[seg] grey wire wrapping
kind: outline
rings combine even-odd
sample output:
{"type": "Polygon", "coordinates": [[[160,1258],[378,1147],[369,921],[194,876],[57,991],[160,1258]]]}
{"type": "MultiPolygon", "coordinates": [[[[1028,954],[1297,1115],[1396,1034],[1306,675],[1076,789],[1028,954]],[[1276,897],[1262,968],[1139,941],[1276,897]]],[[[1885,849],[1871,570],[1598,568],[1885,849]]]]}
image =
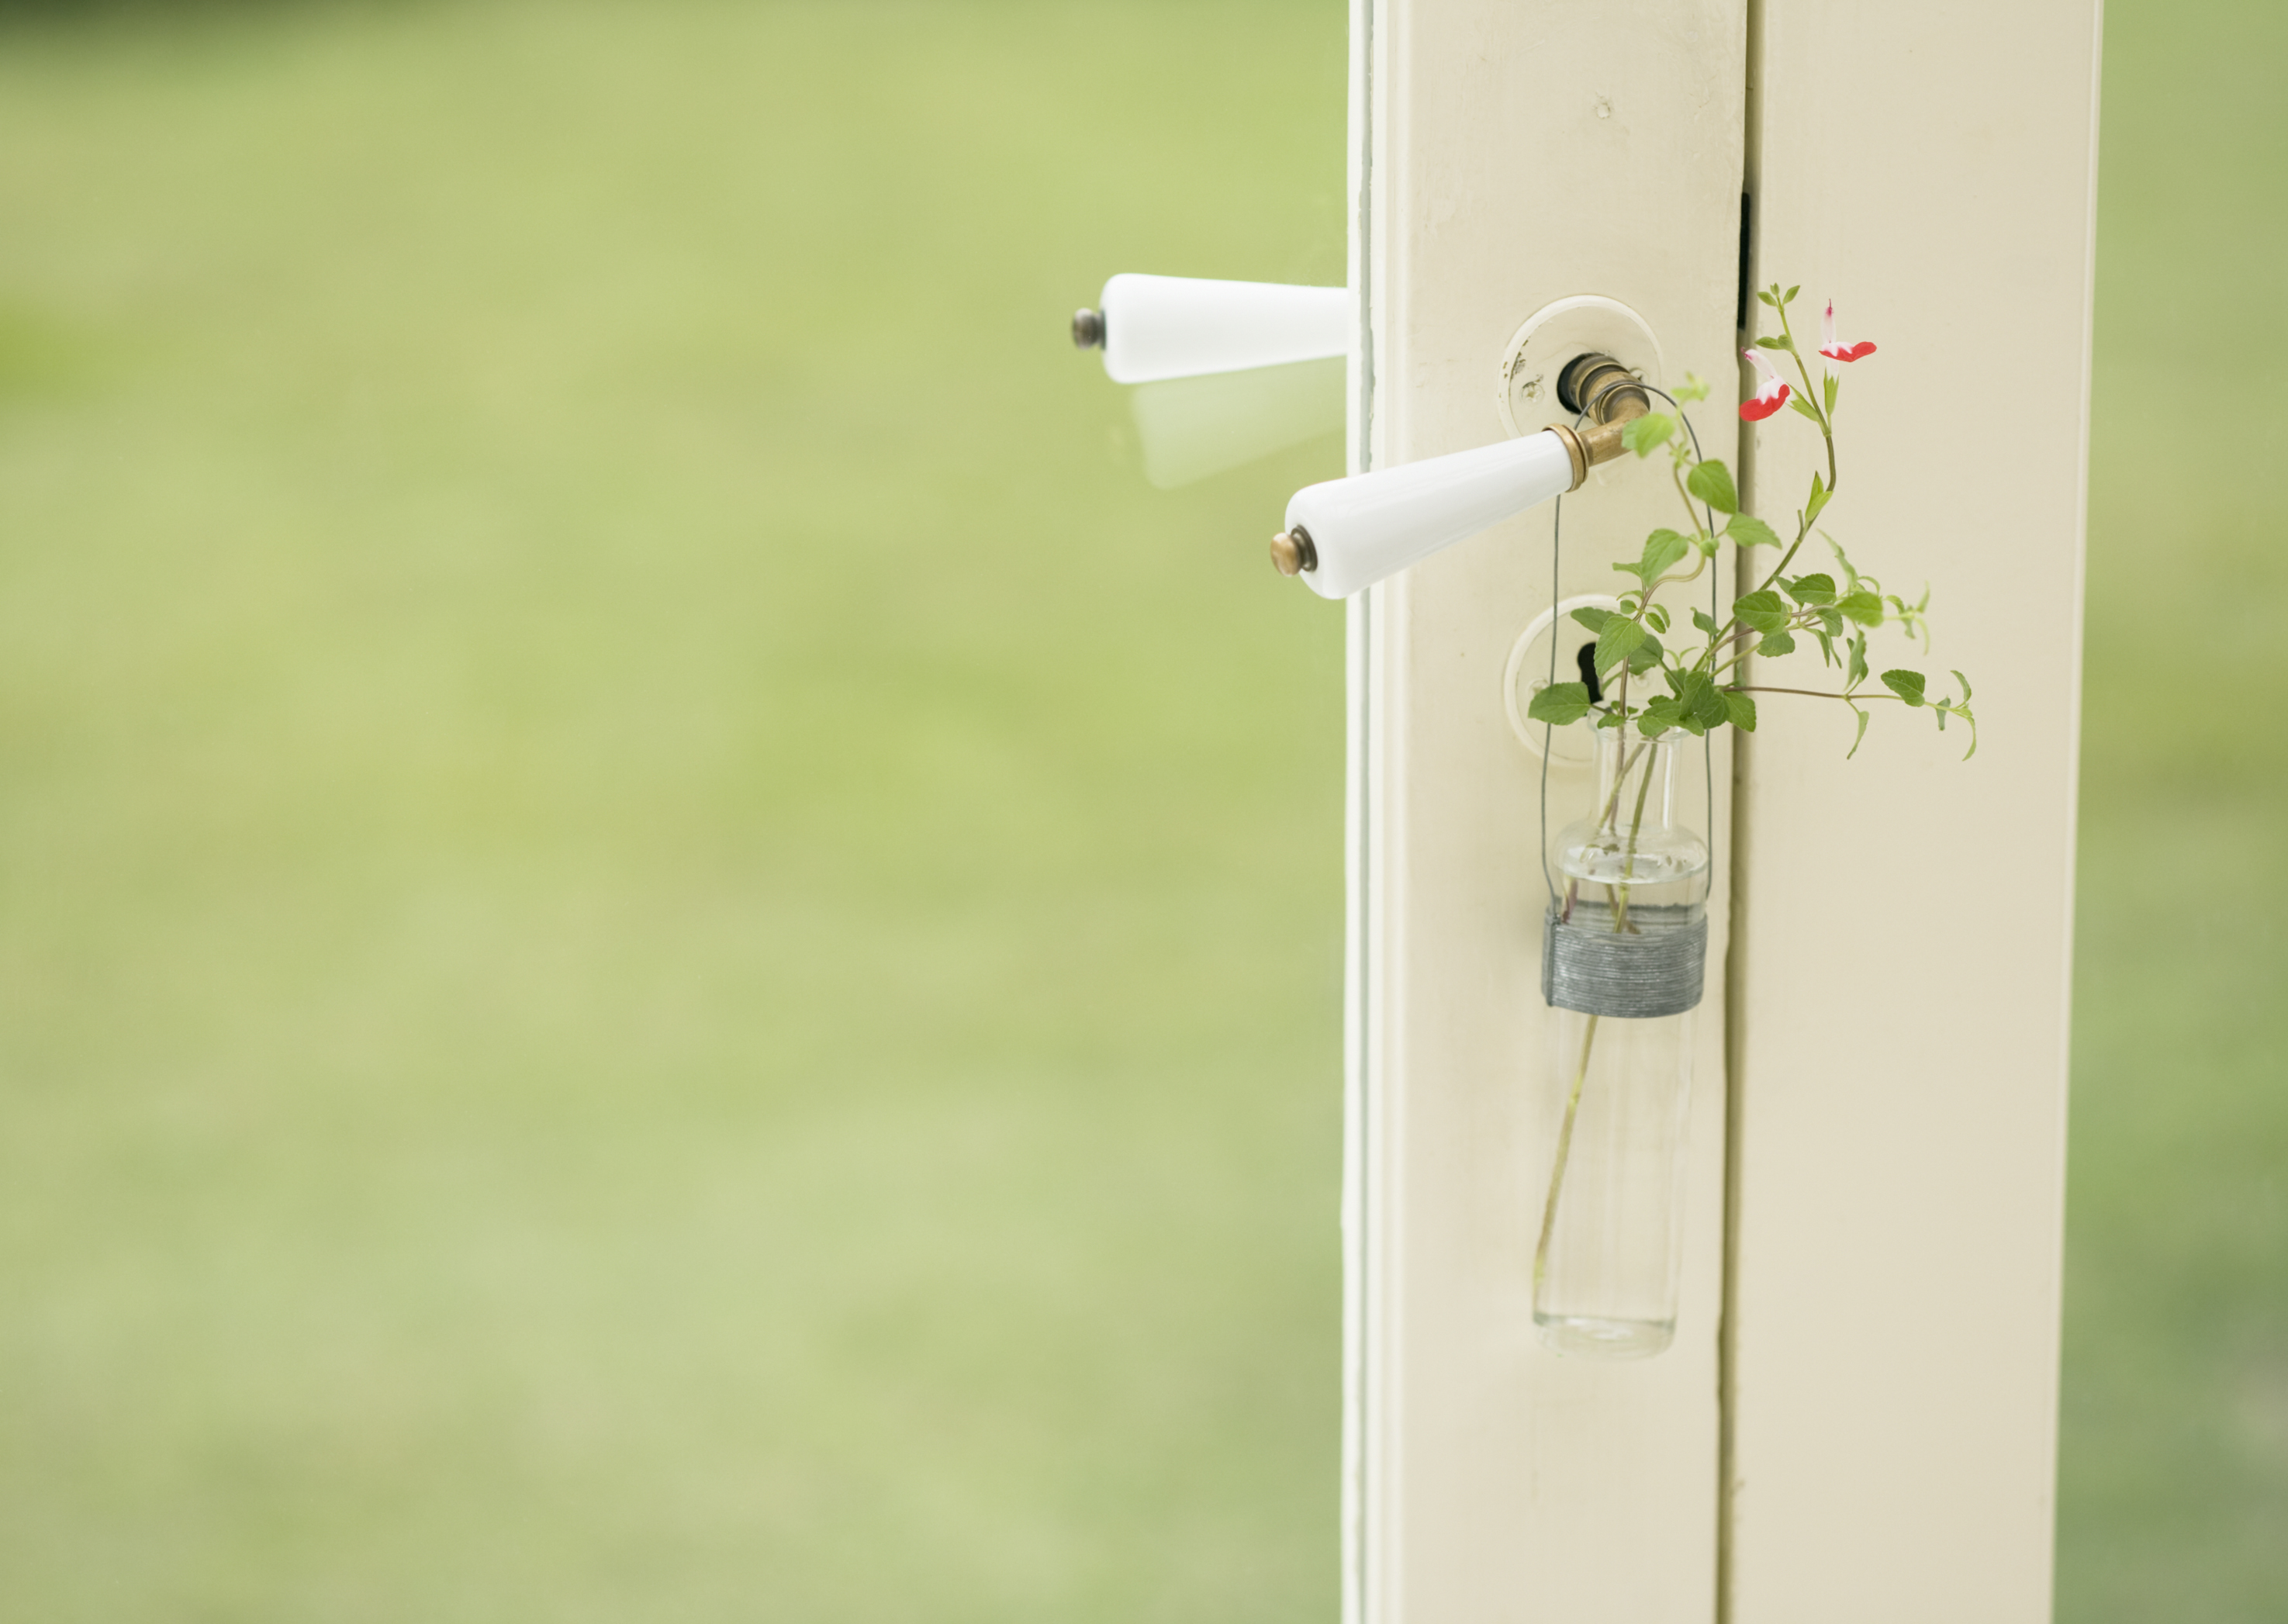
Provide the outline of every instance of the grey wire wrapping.
{"type": "Polygon", "coordinates": [[[1568,921],[1553,902],[1545,915],[1542,994],[1549,1005],[1585,1014],[1627,1018],[1648,1018],[1680,1014],[1696,1007],[1704,994],[1707,934],[1705,910],[1699,905],[1636,905],[1628,908],[1629,931],[1616,931],[1610,905],[1577,899],[1568,921]]]}
{"type": "MultiPolygon", "coordinates": [[[[1632,931],[1615,931],[1610,905],[1577,899],[1568,917],[1550,869],[1547,790],[1554,725],[1545,722],[1541,765],[1539,812],[1541,860],[1549,900],[1544,921],[1543,994],[1548,1004],[1585,1014],[1646,1019],[1684,1012],[1698,1006],[1704,990],[1706,936],[1705,908],[1699,904],[1635,906],[1629,909],[1632,931]]],[[[1553,503],[1552,606],[1561,603],[1561,495],[1553,503]]],[[[1713,835],[1712,740],[1703,734],[1705,827],[1713,835]]],[[[1696,432],[1673,397],[1653,385],[1639,384],[1673,408],[1699,456],[1696,432]]],[[[1562,620],[1552,619],[1548,684],[1555,685],[1562,620]]],[[[1717,619],[1720,590],[1714,568],[1709,571],[1709,614],[1717,619]]],[[[1718,534],[1712,508],[1703,503],[1709,535],[1718,534]]],[[[1585,410],[1575,418],[1577,430],[1588,416],[1585,410]]]]}

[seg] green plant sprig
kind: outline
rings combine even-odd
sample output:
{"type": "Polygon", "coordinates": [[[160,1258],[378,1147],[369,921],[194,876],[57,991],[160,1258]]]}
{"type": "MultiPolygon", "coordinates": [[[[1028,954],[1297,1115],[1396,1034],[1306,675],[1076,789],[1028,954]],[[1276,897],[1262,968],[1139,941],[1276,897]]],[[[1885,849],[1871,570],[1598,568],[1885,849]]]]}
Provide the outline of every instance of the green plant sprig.
{"type": "MultiPolygon", "coordinates": [[[[1648,738],[1678,728],[1696,736],[1728,725],[1754,732],[1758,693],[1811,697],[1840,702],[1857,718],[1849,757],[1864,739],[1874,701],[1929,710],[1941,732],[1955,717],[1971,729],[1966,760],[1978,747],[1971,684],[1958,669],[1958,698],[1933,697],[1923,672],[1897,668],[1873,672],[1868,655],[1870,633],[1892,625],[1929,651],[1928,588],[1912,603],[1855,567],[1831,535],[1816,530],[1834,555],[1835,571],[1786,574],[1835,495],[1840,477],[1834,424],[1840,381],[1825,365],[1816,384],[1787,316],[1799,289],[1774,286],[1756,297],[1778,317],[1780,333],[1754,342],[1792,357],[1804,388],[1789,392],[1786,405],[1820,430],[1825,451],[1825,477],[1815,471],[1791,541],[1742,507],[1732,475],[1722,461],[1698,457],[1675,414],[1651,412],[1625,425],[1622,441],[1641,459],[1664,448],[1689,532],[1664,527],[1651,532],[1637,561],[1612,566],[1637,581],[1619,596],[1619,610],[1578,609],[1572,617],[1596,637],[1593,661],[1601,693],[1593,699],[1587,682],[1555,683],[1535,696],[1527,712],[1532,719],[1562,726],[1595,714],[1597,727],[1636,726],[1648,738]],[[1680,652],[1666,646],[1675,622],[1660,592],[1697,581],[1728,540],[1744,560],[1757,546],[1780,549],[1780,558],[1754,589],[1736,598],[1723,622],[1691,608],[1690,624],[1705,640],[1680,652]],[[1843,673],[1839,691],[1750,682],[1749,657],[1776,660],[1802,651],[1815,644],[1823,668],[1843,673]],[[1666,692],[1632,701],[1632,682],[1647,691],[1656,672],[1666,692]]],[[[1691,376],[1677,392],[1680,402],[1705,400],[1709,384],[1691,376]]]]}

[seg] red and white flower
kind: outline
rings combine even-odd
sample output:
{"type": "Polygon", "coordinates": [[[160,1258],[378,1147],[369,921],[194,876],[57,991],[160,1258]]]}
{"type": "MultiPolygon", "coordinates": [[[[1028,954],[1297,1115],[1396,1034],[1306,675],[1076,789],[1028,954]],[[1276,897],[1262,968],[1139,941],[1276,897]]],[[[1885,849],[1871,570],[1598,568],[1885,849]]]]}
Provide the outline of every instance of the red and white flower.
{"type": "Polygon", "coordinates": [[[1760,421],[1771,416],[1786,404],[1791,393],[1790,386],[1783,380],[1760,349],[1751,347],[1742,353],[1761,376],[1755,395],[1738,408],[1742,420],[1752,422],[1760,421]]]}
{"type": "Polygon", "coordinates": [[[1875,353],[1877,345],[1869,340],[1847,345],[1840,343],[1837,337],[1833,301],[1830,299],[1826,306],[1823,325],[1823,340],[1819,353],[1836,361],[1851,362],[1875,353]]]}

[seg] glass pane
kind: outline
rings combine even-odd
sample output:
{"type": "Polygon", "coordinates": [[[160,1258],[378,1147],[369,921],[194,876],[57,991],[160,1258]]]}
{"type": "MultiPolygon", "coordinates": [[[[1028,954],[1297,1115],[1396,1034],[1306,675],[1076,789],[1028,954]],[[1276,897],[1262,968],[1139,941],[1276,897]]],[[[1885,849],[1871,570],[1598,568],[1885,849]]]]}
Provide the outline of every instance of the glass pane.
{"type": "Polygon", "coordinates": [[[895,1620],[1333,1617],[1337,1580],[1341,613],[1274,574],[1264,551],[1292,488],[1341,470],[1321,397],[1251,462],[1147,451],[1131,400],[1063,331],[1114,271],[1341,283],[1345,13],[1331,5],[549,4],[73,5],[0,9],[0,1619],[895,1620]]]}

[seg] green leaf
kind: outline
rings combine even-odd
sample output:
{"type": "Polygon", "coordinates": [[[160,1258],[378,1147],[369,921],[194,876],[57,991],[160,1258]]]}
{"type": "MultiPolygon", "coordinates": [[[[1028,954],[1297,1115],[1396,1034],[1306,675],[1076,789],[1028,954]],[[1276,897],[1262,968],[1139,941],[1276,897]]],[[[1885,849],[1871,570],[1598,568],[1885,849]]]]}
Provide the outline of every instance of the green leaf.
{"type": "Polygon", "coordinates": [[[1843,615],[1862,625],[1872,627],[1883,623],[1884,613],[1881,598],[1871,591],[1854,591],[1837,601],[1834,606],[1843,615]]]}
{"type": "Polygon", "coordinates": [[[1854,705],[1853,709],[1857,717],[1857,726],[1853,745],[1847,754],[1847,761],[1855,756],[1867,729],[1871,713],[1854,705]]]}
{"type": "Polygon", "coordinates": [[[1863,631],[1853,634],[1848,645],[1849,663],[1847,677],[1847,688],[1855,688],[1865,680],[1870,671],[1865,657],[1866,636],[1863,631]]]}
{"type": "Polygon", "coordinates": [[[1780,538],[1769,526],[1760,519],[1748,514],[1737,514],[1725,526],[1725,534],[1739,546],[1749,547],[1762,545],[1778,547],[1782,544],[1780,538]]]}
{"type": "Polygon", "coordinates": [[[1675,697],[1661,696],[1648,703],[1638,723],[1640,730],[1646,737],[1656,737],[1662,733],[1679,727],[1696,734],[1704,731],[1704,727],[1675,697]]]}
{"type": "Polygon", "coordinates": [[[1815,612],[1825,633],[1830,637],[1842,636],[1844,622],[1841,614],[1833,607],[1821,607],[1815,612]]]}
{"type": "Polygon", "coordinates": [[[1759,290],[1756,296],[1759,300],[1768,307],[1776,308],[1776,303],[1772,295],[1762,290],[1759,290]]]}
{"type": "Polygon", "coordinates": [[[1657,554],[1661,561],[1659,567],[1664,571],[1693,551],[1693,541],[1691,537],[1672,529],[1656,529],[1648,536],[1645,551],[1648,558],[1657,554]]]}
{"type": "Polygon", "coordinates": [[[1794,301],[1799,291],[1799,285],[1791,286],[1782,297],[1781,301],[1784,305],[1794,301]]]}
{"type": "Polygon", "coordinates": [[[1648,738],[1680,725],[1686,713],[1679,699],[1672,695],[1660,695],[1648,701],[1644,708],[1639,721],[1640,730],[1648,738]]]}
{"type": "Polygon", "coordinates": [[[1812,487],[1804,513],[1804,523],[1807,526],[1815,521],[1830,499],[1831,494],[1826,487],[1818,473],[1815,472],[1812,478],[1812,487]]]}
{"type": "Polygon", "coordinates": [[[1648,635],[1641,645],[1626,657],[1632,674],[1641,675],[1660,663],[1664,651],[1657,638],[1648,635]]]}
{"type": "Polygon", "coordinates": [[[1814,634],[1821,646],[1823,665],[1831,667],[1836,663],[1831,636],[1827,630],[1821,630],[1814,634]]]}
{"type": "Polygon", "coordinates": [[[1734,602],[1734,614],[1737,620],[1760,632],[1768,633],[1783,630],[1790,618],[1790,613],[1777,594],[1767,589],[1744,595],[1734,602]]]}
{"type": "Polygon", "coordinates": [[[1954,676],[1962,689],[1962,696],[1957,706],[1958,709],[1966,708],[1973,698],[1973,692],[1969,681],[1964,674],[1958,670],[1952,670],[1950,674],[1954,676]]]}
{"type": "Polygon", "coordinates": [[[1821,423],[1819,413],[1798,392],[1791,392],[1786,402],[1789,408],[1816,424],[1821,423]]]}
{"type": "Polygon", "coordinates": [[[1738,513],[1739,505],[1736,487],[1728,469],[1721,461],[1711,460],[1703,462],[1695,466],[1686,480],[1688,490],[1717,511],[1729,515],[1738,513]]]}
{"type": "Polygon", "coordinates": [[[1850,562],[1843,548],[1823,530],[1820,534],[1826,542],[1844,573],[1846,586],[1852,590],[1857,590],[1862,577],[1850,562]]]}
{"type": "Polygon", "coordinates": [[[1648,537],[1641,560],[1634,570],[1648,585],[1671,566],[1685,557],[1691,549],[1690,540],[1672,529],[1656,529],[1648,537]]]}
{"type": "Polygon", "coordinates": [[[1601,632],[1606,623],[1611,617],[1611,612],[1598,607],[1582,607],[1572,612],[1572,617],[1579,623],[1593,632],[1601,632]]]}
{"type": "Polygon", "coordinates": [[[1707,674],[1696,672],[1686,677],[1682,692],[1678,695],[1679,702],[1685,711],[1705,728],[1723,725],[1728,719],[1729,713],[1723,695],[1707,674]]]}
{"type": "Polygon", "coordinates": [[[1784,630],[1769,632],[1762,637],[1754,651],[1760,657],[1779,657],[1794,652],[1796,645],[1791,634],[1784,630]]]}
{"type": "Polygon", "coordinates": [[[1532,720],[1555,725],[1566,725],[1579,720],[1590,711],[1591,705],[1585,684],[1576,682],[1553,685],[1536,694],[1529,707],[1527,715],[1532,720]]]}
{"type": "Polygon", "coordinates": [[[1676,388],[1675,392],[1678,399],[1682,401],[1698,401],[1706,399],[1710,391],[1710,384],[1694,373],[1688,371],[1685,381],[1676,388]]]}
{"type": "Polygon", "coordinates": [[[1811,606],[1832,606],[1836,601],[1836,586],[1831,577],[1824,574],[1814,573],[1783,581],[1782,585],[1788,594],[1799,603],[1811,606]]]}
{"type": "Polygon", "coordinates": [[[1835,374],[1830,372],[1825,375],[1823,381],[1823,392],[1824,403],[1828,415],[1832,417],[1839,389],[1839,378],[1835,374]]]}
{"type": "Polygon", "coordinates": [[[1632,420],[1622,428],[1623,445],[1641,457],[1672,437],[1678,425],[1674,417],[1656,411],[1632,420]]]}
{"type": "Polygon", "coordinates": [[[1601,677],[1633,652],[1644,640],[1647,634],[1639,623],[1625,616],[1614,615],[1609,617],[1599,634],[1593,660],[1596,671],[1601,677]]]}
{"type": "Polygon", "coordinates": [[[1962,759],[1966,760],[1975,755],[1978,742],[1976,719],[1966,705],[1958,703],[1949,706],[1937,707],[1941,711],[1939,721],[1942,730],[1947,710],[1958,716],[1968,725],[1971,735],[1970,742],[1962,759]]]}
{"type": "Polygon", "coordinates": [[[1754,342],[1757,347],[1777,351],[1786,351],[1791,349],[1791,345],[1787,338],[1781,337],[1764,337],[1757,338],[1754,342]]]}
{"type": "Polygon", "coordinates": [[[1691,612],[1691,618],[1695,626],[1703,632],[1712,637],[1716,635],[1722,630],[1719,623],[1704,612],[1696,609],[1691,612]]]}
{"type": "Polygon", "coordinates": [[[1669,629],[1672,620],[1665,606],[1656,606],[1647,610],[1646,622],[1654,632],[1665,633],[1669,629]]]}
{"type": "Polygon", "coordinates": [[[1757,726],[1757,709],[1752,696],[1743,693],[1728,691],[1723,695],[1732,725],[1744,732],[1752,733],[1757,726]]]}
{"type": "Polygon", "coordinates": [[[1880,681],[1911,708],[1919,708],[1925,704],[1926,678],[1921,673],[1899,668],[1880,673],[1880,681]]]}

